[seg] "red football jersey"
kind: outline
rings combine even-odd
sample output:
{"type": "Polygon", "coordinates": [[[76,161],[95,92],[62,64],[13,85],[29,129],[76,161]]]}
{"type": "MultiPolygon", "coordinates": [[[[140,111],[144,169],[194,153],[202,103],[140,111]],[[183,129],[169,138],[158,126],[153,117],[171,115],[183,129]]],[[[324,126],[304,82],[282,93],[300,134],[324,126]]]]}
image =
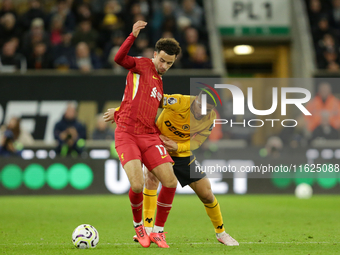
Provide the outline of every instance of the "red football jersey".
{"type": "Polygon", "coordinates": [[[155,123],[155,120],[163,93],[163,83],[151,59],[140,57],[133,58],[126,55],[134,40],[134,36],[130,35],[121,47],[117,54],[115,59],[119,59],[117,62],[129,70],[126,81],[126,87],[124,93],[123,100],[119,110],[115,114],[115,121],[117,124],[117,130],[121,131],[130,132],[134,134],[141,134],[160,133],[155,123]]]}

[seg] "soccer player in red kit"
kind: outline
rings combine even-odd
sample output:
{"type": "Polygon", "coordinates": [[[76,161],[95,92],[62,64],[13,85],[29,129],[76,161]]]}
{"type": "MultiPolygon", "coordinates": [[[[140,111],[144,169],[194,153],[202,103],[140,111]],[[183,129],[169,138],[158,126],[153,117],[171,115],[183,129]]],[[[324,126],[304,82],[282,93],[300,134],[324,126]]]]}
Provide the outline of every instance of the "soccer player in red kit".
{"type": "Polygon", "coordinates": [[[157,111],[163,96],[163,87],[162,76],[173,64],[181,50],[178,42],[174,39],[168,39],[162,38],[156,44],[154,55],[154,59],[132,57],[127,55],[132,45],[139,33],[141,29],[145,28],[147,23],[143,21],[137,21],[133,26],[133,31],[121,46],[115,57],[115,62],[129,70],[127,77],[123,100],[119,109],[114,114],[114,119],[117,124],[115,135],[115,142],[118,155],[130,182],[131,186],[129,194],[133,215],[133,222],[139,243],[144,247],[150,247],[150,241],[156,243],[159,247],[166,248],[170,247],[166,244],[164,233],[164,226],[171,208],[177,184],[177,180],[174,174],[172,166],[173,161],[163,145],[159,137],[160,133],[155,123],[157,111]],[[155,226],[150,236],[146,234],[142,219],[143,193],[144,180],[143,176],[142,163],[153,173],[162,184],[157,203],[157,210],[155,226]]]}

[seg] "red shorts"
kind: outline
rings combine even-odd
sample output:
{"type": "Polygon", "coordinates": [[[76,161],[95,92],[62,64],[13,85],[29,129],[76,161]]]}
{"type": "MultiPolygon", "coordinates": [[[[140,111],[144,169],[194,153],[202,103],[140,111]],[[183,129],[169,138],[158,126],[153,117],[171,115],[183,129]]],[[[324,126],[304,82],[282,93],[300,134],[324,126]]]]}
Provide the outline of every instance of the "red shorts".
{"type": "Polygon", "coordinates": [[[116,130],[115,135],[115,147],[119,156],[122,165],[124,165],[131,160],[135,159],[139,159],[150,171],[156,167],[167,162],[174,163],[171,157],[166,150],[158,134],[153,134],[137,135],[129,133],[116,130]]]}

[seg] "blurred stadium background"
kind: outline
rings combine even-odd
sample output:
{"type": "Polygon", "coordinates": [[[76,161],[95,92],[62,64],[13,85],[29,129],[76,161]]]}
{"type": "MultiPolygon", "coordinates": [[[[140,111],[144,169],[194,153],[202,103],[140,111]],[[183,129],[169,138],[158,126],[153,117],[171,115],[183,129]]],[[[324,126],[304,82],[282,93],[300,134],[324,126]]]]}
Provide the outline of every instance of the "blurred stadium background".
{"type": "MultiPolygon", "coordinates": [[[[247,87],[254,86],[254,104],[259,109],[268,109],[271,104],[271,87],[285,87],[289,83],[268,84],[261,78],[303,78],[305,82],[295,86],[307,88],[313,94],[308,106],[318,117],[307,119],[297,114],[296,109],[289,110],[287,118],[296,118],[300,125],[288,130],[281,127],[252,129],[228,128],[216,129],[200,151],[203,158],[233,160],[255,164],[266,163],[288,163],[295,158],[300,163],[334,164],[339,162],[340,156],[339,130],[340,126],[340,88],[338,83],[340,59],[340,0],[163,0],[70,0],[46,1],[2,0],[0,10],[0,122],[1,126],[0,137],[0,195],[30,194],[125,194],[130,187],[114,148],[114,125],[105,125],[101,117],[105,110],[119,105],[123,94],[127,72],[113,62],[116,51],[129,33],[135,20],[145,20],[149,25],[139,36],[129,54],[152,57],[154,43],[161,37],[175,37],[181,44],[183,52],[172,68],[164,77],[164,93],[190,94],[190,78],[218,78],[234,82],[245,92],[247,87]],[[72,121],[76,117],[76,138],[69,146],[59,143],[54,132],[63,125],[63,121],[72,121]],[[258,82],[254,85],[240,82],[240,78],[256,78],[258,82]]],[[[313,185],[314,192],[340,194],[340,173],[334,173],[334,178],[324,178],[320,175],[299,175],[273,176],[268,179],[234,179],[221,175],[212,179],[214,192],[222,194],[229,193],[242,194],[251,193],[293,193],[296,185],[303,182],[313,185]]],[[[217,109],[227,115],[231,105],[225,103],[225,108],[217,109]]],[[[282,118],[278,109],[271,117],[282,118]]],[[[179,189],[178,193],[190,193],[189,189],[179,189]]],[[[249,113],[245,113],[244,119],[255,118],[249,113]]],[[[229,103],[230,94],[221,95],[229,103]]],[[[66,135],[71,139],[74,132],[66,135]]]]}

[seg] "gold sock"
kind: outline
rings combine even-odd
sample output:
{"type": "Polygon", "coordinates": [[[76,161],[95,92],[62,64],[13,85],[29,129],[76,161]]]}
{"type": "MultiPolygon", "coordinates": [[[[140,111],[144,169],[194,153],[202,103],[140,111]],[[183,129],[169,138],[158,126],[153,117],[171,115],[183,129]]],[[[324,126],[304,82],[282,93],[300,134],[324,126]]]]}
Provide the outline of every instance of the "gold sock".
{"type": "Polygon", "coordinates": [[[157,203],[157,190],[150,190],[146,188],[144,188],[143,195],[143,202],[144,222],[144,226],[147,227],[153,227],[155,211],[156,211],[157,203]]]}
{"type": "Polygon", "coordinates": [[[221,212],[219,204],[216,198],[216,196],[213,203],[208,203],[206,204],[204,203],[205,208],[208,215],[215,229],[216,234],[217,233],[221,233],[226,230],[225,229],[224,226],[221,212]]]}

